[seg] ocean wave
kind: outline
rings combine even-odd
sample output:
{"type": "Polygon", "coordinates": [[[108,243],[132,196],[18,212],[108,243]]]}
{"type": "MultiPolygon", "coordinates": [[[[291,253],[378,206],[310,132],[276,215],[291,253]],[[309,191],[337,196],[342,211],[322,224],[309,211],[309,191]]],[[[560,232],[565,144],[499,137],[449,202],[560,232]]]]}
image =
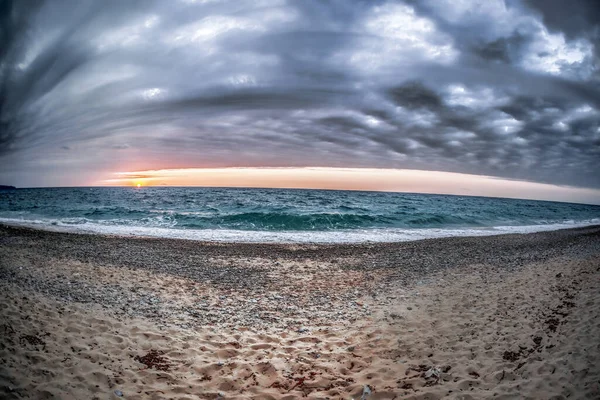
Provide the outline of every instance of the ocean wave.
{"type": "Polygon", "coordinates": [[[400,240],[409,237],[426,237],[433,235],[463,235],[467,232],[495,232],[502,227],[512,231],[537,229],[581,223],[600,217],[600,207],[588,205],[491,198],[370,192],[345,192],[310,190],[168,188],[57,188],[53,189],[25,189],[3,193],[0,197],[0,218],[45,226],[113,233],[138,234],[189,236],[214,239],[223,236],[309,240],[304,238],[320,237],[326,242],[335,237],[352,237],[375,241],[400,240]]]}
{"type": "Polygon", "coordinates": [[[247,212],[245,213],[236,213],[207,217],[181,218],[180,226],[192,228],[209,228],[217,226],[223,228],[247,230],[306,230],[310,231],[321,230],[353,229],[370,226],[385,225],[386,216],[361,214],[337,213],[327,213],[295,214],[275,212],[247,212]]]}
{"type": "MultiPolygon", "coordinates": [[[[496,225],[544,225],[548,223],[559,223],[563,221],[533,220],[515,221],[506,219],[476,218],[471,216],[447,215],[401,212],[390,214],[341,213],[337,212],[297,214],[281,212],[242,212],[244,213],[205,211],[169,211],[159,210],[113,209],[107,210],[94,209],[80,212],[81,216],[51,218],[57,222],[72,225],[78,225],[86,223],[95,223],[103,225],[128,225],[166,227],[175,227],[183,229],[220,229],[282,231],[321,231],[387,228],[418,229],[427,228],[463,228],[492,227],[496,225]]],[[[29,219],[40,220],[49,218],[36,214],[21,214],[19,219],[29,219]]]]}
{"type": "Polygon", "coordinates": [[[203,241],[261,243],[314,243],[318,244],[376,242],[401,242],[435,238],[456,237],[472,237],[489,236],[505,234],[522,234],[588,226],[600,224],[600,218],[583,221],[571,221],[541,225],[481,227],[477,228],[443,228],[401,229],[397,228],[338,230],[313,232],[307,231],[260,231],[225,229],[182,229],[152,226],[134,226],[102,224],[87,221],[81,224],[70,224],[55,220],[31,220],[0,218],[0,222],[10,225],[21,226],[53,231],[126,236],[155,237],[203,241]]]}

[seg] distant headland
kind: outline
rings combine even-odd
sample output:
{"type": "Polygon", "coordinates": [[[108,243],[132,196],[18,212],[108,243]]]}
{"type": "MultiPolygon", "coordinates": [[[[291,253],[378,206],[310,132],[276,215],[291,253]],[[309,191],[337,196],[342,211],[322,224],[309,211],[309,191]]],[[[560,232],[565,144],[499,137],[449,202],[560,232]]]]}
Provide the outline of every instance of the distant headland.
{"type": "Polygon", "coordinates": [[[17,189],[16,187],[12,186],[4,185],[0,185],[0,190],[13,190],[17,189]]]}

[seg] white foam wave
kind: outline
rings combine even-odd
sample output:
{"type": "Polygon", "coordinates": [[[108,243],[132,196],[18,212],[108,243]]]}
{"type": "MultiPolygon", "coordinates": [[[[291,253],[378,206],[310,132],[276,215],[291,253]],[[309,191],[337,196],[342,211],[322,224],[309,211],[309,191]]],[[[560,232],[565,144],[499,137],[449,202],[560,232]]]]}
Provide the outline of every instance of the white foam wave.
{"type": "Polygon", "coordinates": [[[10,225],[22,226],[53,231],[126,236],[158,237],[205,241],[228,242],[263,243],[350,243],[373,242],[398,242],[437,238],[463,236],[487,236],[505,234],[521,234],[587,226],[600,224],[600,218],[583,221],[570,221],[540,225],[516,226],[501,226],[481,228],[443,228],[397,229],[393,228],[379,229],[324,231],[252,231],[217,229],[203,230],[192,230],[145,226],[107,225],[88,222],[76,224],[66,223],[59,220],[31,220],[4,218],[0,218],[0,222],[10,225]]]}

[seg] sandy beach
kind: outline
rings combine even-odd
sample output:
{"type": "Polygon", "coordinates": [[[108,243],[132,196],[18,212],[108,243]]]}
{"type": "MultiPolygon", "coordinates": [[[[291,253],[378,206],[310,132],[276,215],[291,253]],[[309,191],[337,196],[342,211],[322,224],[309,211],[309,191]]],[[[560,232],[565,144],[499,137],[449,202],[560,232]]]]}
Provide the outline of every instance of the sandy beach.
{"type": "Polygon", "coordinates": [[[324,245],[226,244],[164,239],[70,234],[0,226],[0,398],[13,399],[434,399],[515,399],[600,399],[600,226],[523,235],[437,239],[400,243],[324,245]]]}

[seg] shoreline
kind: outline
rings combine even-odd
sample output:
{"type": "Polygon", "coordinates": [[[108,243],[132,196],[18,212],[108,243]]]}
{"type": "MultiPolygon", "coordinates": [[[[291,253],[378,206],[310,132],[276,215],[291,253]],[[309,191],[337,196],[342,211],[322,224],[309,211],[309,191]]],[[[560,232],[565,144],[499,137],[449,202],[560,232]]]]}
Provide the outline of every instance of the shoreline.
{"type": "Polygon", "coordinates": [[[127,238],[151,238],[195,241],[202,243],[215,243],[234,244],[238,243],[259,244],[293,244],[322,245],[377,244],[389,244],[434,239],[465,237],[481,237],[517,234],[528,234],[600,226],[600,219],[596,218],[588,221],[569,222],[549,224],[459,228],[416,228],[412,229],[390,228],[382,228],[322,231],[256,231],[223,229],[219,230],[210,229],[204,230],[93,224],[83,228],[79,224],[71,225],[60,225],[4,219],[0,219],[0,226],[37,230],[49,232],[107,236],[127,238]]]}
{"type": "Polygon", "coordinates": [[[595,333],[600,326],[600,226],[527,234],[431,239],[410,242],[347,244],[262,244],[202,242],[171,239],[106,236],[51,232],[0,225],[0,334],[0,397],[9,398],[246,399],[347,399],[371,392],[365,399],[432,398],[552,398],[592,398],[600,395],[600,340],[595,333]]]}
{"type": "Polygon", "coordinates": [[[432,237],[403,241],[377,242],[373,241],[357,242],[257,242],[183,239],[176,237],[148,236],[144,235],[128,235],[103,233],[55,230],[45,229],[27,225],[11,224],[0,221],[0,237],[14,233],[32,236],[55,235],[56,239],[62,236],[82,239],[86,237],[115,240],[134,241],[153,241],[169,243],[194,244],[202,246],[225,248],[230,247],[238,247],[246,249],[257,247],[264,247],[298,249],[307,248],[339,248],[358,249],[387,248],[400,247],[407,245],[425,243],[443,243],[455,241],[490,240],[494,238],[501,240],[513,237],[537,237],[541,238],[546,235],[554,236],[563,234],[567,235],[600,231],[600,224],[596,223],[579,226],[523,233],[518,232],[493,234],[477,236],[454,236],[432,237]]]}

